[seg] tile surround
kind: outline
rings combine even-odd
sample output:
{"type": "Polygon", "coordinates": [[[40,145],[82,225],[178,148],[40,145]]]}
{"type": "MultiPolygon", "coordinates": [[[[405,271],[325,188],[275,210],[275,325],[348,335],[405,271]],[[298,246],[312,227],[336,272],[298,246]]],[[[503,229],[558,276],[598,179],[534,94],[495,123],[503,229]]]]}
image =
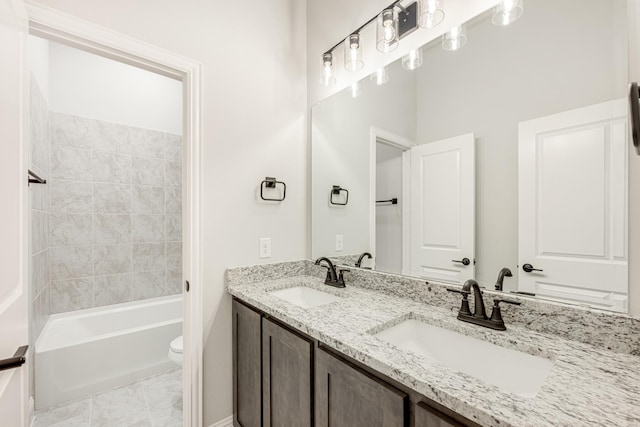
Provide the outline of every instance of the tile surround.
{"type": "Polygon", "coordinates": [[[181,252],[175,248],[181,248],[181,136],[59,113],[50,112],[51,132],[50,216],[35,214],[35,235],[50,234],[49,254],[53,284],[50,295],[52,313],[68,311],[174,294],[181,292],[181,252]],[[168,170],[171,177],[171,186],[164,179],[168,170]]]}

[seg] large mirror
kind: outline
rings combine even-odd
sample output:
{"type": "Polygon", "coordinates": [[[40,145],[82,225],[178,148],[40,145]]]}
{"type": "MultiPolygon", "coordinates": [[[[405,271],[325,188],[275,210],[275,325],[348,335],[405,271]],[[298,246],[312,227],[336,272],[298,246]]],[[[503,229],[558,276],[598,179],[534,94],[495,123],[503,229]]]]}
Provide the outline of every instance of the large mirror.
{"type": "Polygon", "coordinates": [[[370,77],[314,106],[312,112],[312,255],[336,258],[342,264],[457,284],[474,277],[482,286],[623,312],[627,311],[628,275],[627,236],[627,192],[629,145],[626,96],[628,83],[626,0],[527,0],[522,18],[507,26],[493,25],[491,10],[466,23],[466,44],[456,51],[443,50],[441,38],[421,47],[422,66],[409,71],[399,60],[386,66],[388,81],[383,84],[370,77]]]}

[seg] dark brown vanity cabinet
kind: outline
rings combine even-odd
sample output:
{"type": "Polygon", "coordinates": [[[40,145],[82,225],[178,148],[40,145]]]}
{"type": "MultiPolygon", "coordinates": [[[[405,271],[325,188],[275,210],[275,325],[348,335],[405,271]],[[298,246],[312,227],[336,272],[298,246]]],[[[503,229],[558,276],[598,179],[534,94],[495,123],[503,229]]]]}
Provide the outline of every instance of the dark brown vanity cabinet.
{"type": "Polygon", "coordinates": [[[277,427],[281,426],[296,427],[309,427],[313,425],[313,349],[315,343],[290,331],[263,317],[262,322],[263,329],[262,334],[263,362],[262,366],[263,426],[268,427],[277,427]]]}
{"type": "Polygon", "coordinates": [[[313,362],[314,342],[291,331],[264,317],[258,312],[235,300],[233,304],[233,359],[234,427],[311,427],[313,423],[313,362]]]}
{"type": "Polygon", "coordinates": [[[233,361],[234,427],[457,427],[477,425],[450,410],[430,401],[423,396],[318,342],[307,336],[234,299],[233,304],[233,361]]]}
{"type": "Polygon", "coordinates": [[[321,427],[399,427],[408,426],[408,408],[409,400],[408,395],[396,389],[335,357],[322,349],[318,349],[316,356],[315,386],[316,426],[321,427]]]}
{"type": "Polygon", "coordinates": [[[261,369],[262,365],[261,348],[261,315],[255,311],[234,300],[232,309],[233,323],[232,321],[233,335],[233,391],[234,427],[262,427],[262,380],[261,369]]]}
{"type": "Polygon", "coordinates": [[[452,418],[447,416],[425,404],[421,402],[414,405],[414,414],[415,420],[414,427],[464,427],[464,424],[462,424],[452,418]]]}

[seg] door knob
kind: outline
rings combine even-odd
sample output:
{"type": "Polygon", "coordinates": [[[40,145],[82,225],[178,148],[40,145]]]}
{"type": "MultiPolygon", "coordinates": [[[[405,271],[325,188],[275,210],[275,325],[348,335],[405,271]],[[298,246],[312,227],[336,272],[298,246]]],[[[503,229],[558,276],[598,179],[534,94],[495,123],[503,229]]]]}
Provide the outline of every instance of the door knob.
{"type": "Polygon", "coordinates": [[[460,263],[466,266],[470,265],[470,259],[465,257],[461,260],[452,260],[452,262],[459,263],[460,263]]]}
{"type": "Polygon", "coordinates": [[[525,264],[523,264],[522,268],[525,272],[530,273],[534,271],[542,272],[544,270],[534,268],[531,264],[527,263],[525,264]]]}

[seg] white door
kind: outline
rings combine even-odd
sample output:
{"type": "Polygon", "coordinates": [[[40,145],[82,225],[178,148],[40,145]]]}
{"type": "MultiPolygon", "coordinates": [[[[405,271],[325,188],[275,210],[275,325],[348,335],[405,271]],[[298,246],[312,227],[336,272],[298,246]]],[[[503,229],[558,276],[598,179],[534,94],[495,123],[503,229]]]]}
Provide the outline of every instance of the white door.
{"type": "MultiPolygon", "coordinates": [[[[27,107],[26,102],[26,44],[27,28],[26,13],[13,9],[22,2],[0,1],[0,56],[2,60],[2,78],[0,82],[0,190],[3,204],[0,214],[0,334],[0,359],[12,358],[18,348],[28,343],[28,308],[26,256],[27,246],[26,218],[27,206],[27,173],[24,160],[26,144],[24,140],[27,107]]],[[[28,373],[26,364],[21,367],[0,371],[0,424],[8,426],[25,426],[29,425],[27,404],[28,394],[28,373]]]]}
{"type": "Polygon", "coordinates": [[[542,297],[585,304],[622,311],[627,309],[628,264],[627,249],[627,108],[625,100],[616,100],[520,123],[519,131],[519,290],[535,293],[542,297]],[[527,264],[540,271],[530,270],[527,264]]]}
{"type": "Polygon", "coordinates": [[[412,275],[459,284],[474,277],[475,237],[475,154],[474,133],[416,146],[411,149],[411,246],[410,251],[412,275]]]}

